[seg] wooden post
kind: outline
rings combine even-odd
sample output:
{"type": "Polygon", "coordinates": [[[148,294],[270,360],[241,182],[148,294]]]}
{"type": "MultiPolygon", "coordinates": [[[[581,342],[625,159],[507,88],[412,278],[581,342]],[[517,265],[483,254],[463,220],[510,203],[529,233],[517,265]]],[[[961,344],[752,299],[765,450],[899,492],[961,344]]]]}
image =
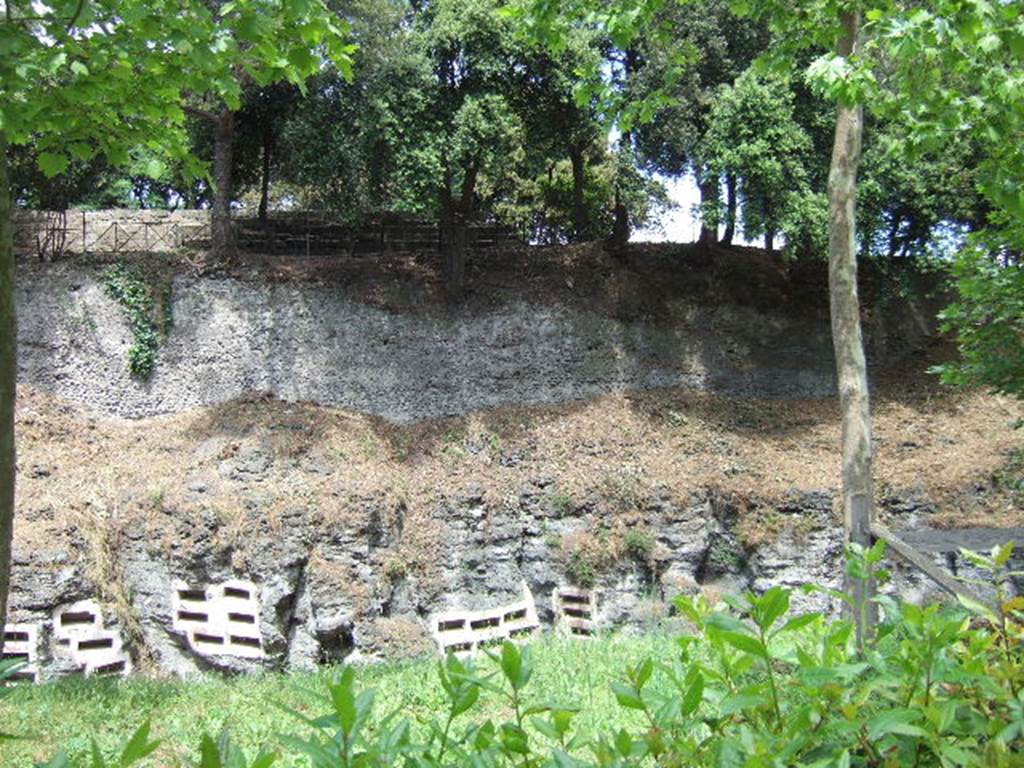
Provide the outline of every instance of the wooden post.
{"type": "Polygon", "coordinates": [[[871,531],[874,538],[883,540],[887,543],[888,550],[915,567],[942,589],[955,596],[961,596],[977,603],[991,607],[990,601],[962,582],[958,581],[933,563],[931,559],[908,544],[882,524],[876,522],[871,525],[871,531]]]}

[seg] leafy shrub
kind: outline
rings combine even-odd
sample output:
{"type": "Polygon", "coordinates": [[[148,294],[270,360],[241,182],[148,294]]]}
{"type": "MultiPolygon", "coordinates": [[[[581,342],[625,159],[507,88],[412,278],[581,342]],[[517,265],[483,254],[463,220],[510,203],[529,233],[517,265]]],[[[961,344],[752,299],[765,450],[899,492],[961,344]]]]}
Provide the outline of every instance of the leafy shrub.
{"type": "Polygon", "coordinates": [[[123,263],[116,263],[103,273],[102,284],[106,293],[121,305],[129,324],[134,339],[128,354],[129,369],[133,376],[145,379],[150,375],[155,364],[160,335],[166,336],[170,331],[172,323],[169,282],[159,293],[159,308],[157,300],[157,291],[143,279],[136,268],[123,263]]]}
{"type": "Polygon", "coordinates": [[[655,536],[646,528],[632,528],[626,533],[624,541],[625,549],[628,554],[634,558],[643,562],[647,562],[652,558],[656,544],[655,536]]]}
{"type": "MultiPolygon", "coordinates": [[[[679,638],[676,659],[648,659],[628,669],[612,689],[623,711],[620,723],[593,734],[576,730],[575,707],[533,700],[528,689],[533,670],[532,650],[506,643],[478,668],[451,655],[437,666],[446,704],[435,718],[415,724],[398,712],[377,713],[373,691],[358,689],[355,670],[347,667],[328,681],[322,716],[290,711],[306,731],[281,738],[286,753],[304,756],[313,768],[478,766],[482,768],[568,768],[636,766],[1014,766],[1024,750],[1024,599],[1008,595],[1010,546],[984,556],[968,554],[974,564],[993,573],[997,602],[992,606],[976,604],[919,606],[879,597],[885,616],[876,638],[861,650],[856,647],[852,623],[812,614],[790,614],[791,591],[778,587],[711,606],[704,597],[679,599],[678,606],[695,633],[679,638]]],[[[207,736],[202,742],[201,768],[251,768],[242,754],[219,748],[207,736]]],[[[871,576],[883,550],[852,551],[850,573],[859,578],[871,576]]],[[[275,755],[263,754],[251,766],[266,768],[275,755]]],[[[131,741],[148,746],[148,730],[131,741]]]]}

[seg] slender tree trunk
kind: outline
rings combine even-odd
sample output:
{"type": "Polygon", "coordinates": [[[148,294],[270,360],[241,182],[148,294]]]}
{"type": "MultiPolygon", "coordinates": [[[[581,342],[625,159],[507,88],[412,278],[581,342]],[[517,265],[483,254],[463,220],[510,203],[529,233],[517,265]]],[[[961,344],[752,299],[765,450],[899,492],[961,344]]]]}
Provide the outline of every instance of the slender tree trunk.
{"type": "Polygon", "coordinates": [[[731,245],[734,239],[737,214],[737,182],[735,174],[730,173],[726,175],[726,185],[727,195],[726,208],[725,227],[721,242],[724,244],[731,245]]]}
{"type": "Polygon", "coordinates": [[[585,170],[583,148],[578,145],[574,144],[569,146],[569,156],[572,164],[573,186],[573,208],[574,242],[581,242],[587,239],[588,235],[587,213],[585,202],[585,170]]]}
{"type": "Polygon", "coordinates": [[[258,218],[262,221],[266,221],[268,214],[269,192],[271,161],[271,150],[272,138],[270,134],[266,133],[263,138],[262,153],[261,186],[261,192],[258,210],[258,218]]]}
{"type": "Polygon", "coordinates": [[[450,298],[457,299],[463,294],[465,279],[465,254],[467,237],[466,226],[457,205],[449,193],[443,192],[442,196],[440,218],[440,238],[442,258],[442,266],[446,281],[447,290],[450,298]]]}
{"type": "Polygon", "coordinates": [[[619,251],[624,249],[628,243],[630,236],[631,227],[629,217],[628,209],[623,201],[618,187],[616,187],[615,193],[613,229],[610,243],[613,250],[619,251]]]}
{"type": "Polygon", "coordinates": [[[214,193],[211,211],[211,250],[218,260],[230,262],[236,255],[234,234],[231,216],[233,145],[235,130],[235,115],[230,109],[224,108],[216,116],[214,123],[214,193]]]}
{"type": "Polygon", "coordinates": [[[716,174],[705,171],[698,182],[701,205],[701,228],[699,238],[699,242],[708,244],[718,242],[717,221],[712,222],[708,214],[711,205],[717,206],[719,201],[719,180],[716,174]]]}
{"type": "Polygon", "coordinates": [[[772,229],[767,229],[765,233],[765,248],[768,253],[774,253],[774,247],[775,231],[772,229]]]}
{"type": "MultiPolygon", "coordinates": [[[[848,541],[870,548],[873,501],[871,423],[866,363],[862,337],[857,280],[855,207],[857,171],[860,159],[863,128],[863,115],[861,106],[841,103],[838,108],[834,144],[828,183],[830,215],[829,232],[829,281],[832,331],[842,418],[842,500],[848,541]]],[[[859,644],[871,637],[874,621],[873,584],[849,577],[846,588],[851,600],[859,644]]],[[[849,57],[858,48],[859,16],[856,12],[843,12],[840,16],[842,32],[837,49],[840,56],[849,57]]]]}
{"type": "MultiPolygon", "coordinates": [[[[615,180],[613,218],[613,230],[611,235],[610,244],[613,251],[621,251],[625,249],[629,241],[631,233],[631,226],[629,211],[621,192],[620,179],[615,180]]],[[[624,132],[621,138],[620,152],[627,151],[631,154],[632,144],[632,136],[630,132],[624,132]]],[[[616,171],[617,176],[621,171],[622,157],[617,158],[618,167],[616,171]]]]}
{"type": "Polygon", "coordinates": [[[15,505],[15,466],[16,462],[14,426],[17,361],[17,329],[15,305],[15,264],[13,246],[12,208],[7,163],[7,143],[5,134],[0,131],[0,653],[3,646],[3,627],[6,620],[10,583],[11,554],[15,505]]]}
{"type": "Polygon", "coordinates": [[[464,174],[460,197],[456,198],[453,192],[450,174],[440,190],[440,234],[443,268],[446,278],[449,298],[453,300],[461,299],[465,286],[466,260],[468,236],[468,226],[475,207],[475,187],[480,168],[474,163],[464,174]]]}

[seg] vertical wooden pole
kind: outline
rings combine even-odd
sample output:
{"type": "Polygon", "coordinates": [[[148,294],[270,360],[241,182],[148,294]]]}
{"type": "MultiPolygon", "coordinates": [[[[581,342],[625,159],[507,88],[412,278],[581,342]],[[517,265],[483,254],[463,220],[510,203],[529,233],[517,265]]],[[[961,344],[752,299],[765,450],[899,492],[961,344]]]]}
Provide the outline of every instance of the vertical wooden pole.
{"type": "MultiPolygon", "coordinates": [[[[871,422],[867,374],[861,327],[857,279],[855,208],[857,171],[861,153],[863,114],[859,104],[840,103],[837,111],[836,130],[828,183],[830,214],[829,237],[829,275],[831,322],[842,417],[842,499],[847,540],[866,548],[870,547],[873,504],[871,422]]],[[[847,576],[846,586],[857,631],[857,642],[861,647],[872,635],[875,622],[874,583],[847,576]]],[[[859,14],[845,10],[840,16],[842,30],[837,48],[838,54],[846,59],[858,49],[859,14]]]]}

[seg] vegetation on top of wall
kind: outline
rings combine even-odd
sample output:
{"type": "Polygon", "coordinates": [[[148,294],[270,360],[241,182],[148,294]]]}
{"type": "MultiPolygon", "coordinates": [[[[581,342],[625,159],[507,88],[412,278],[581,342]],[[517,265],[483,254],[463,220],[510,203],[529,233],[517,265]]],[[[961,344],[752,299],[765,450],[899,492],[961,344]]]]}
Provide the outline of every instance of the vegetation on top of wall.
{"type": "Polygon", "coordinates": [[[171,285],[169,281],[159,286],[146,280],[138,268],[119,261],[103,272],[101,281],[104,291],[122,307],[132,332],[133,343],[128,353],[129,370],[133,376],[144,379],[150,376],[155,365],[160,340],[168,335],[172,327],[173,319],[171,311],[171,285]]]}

